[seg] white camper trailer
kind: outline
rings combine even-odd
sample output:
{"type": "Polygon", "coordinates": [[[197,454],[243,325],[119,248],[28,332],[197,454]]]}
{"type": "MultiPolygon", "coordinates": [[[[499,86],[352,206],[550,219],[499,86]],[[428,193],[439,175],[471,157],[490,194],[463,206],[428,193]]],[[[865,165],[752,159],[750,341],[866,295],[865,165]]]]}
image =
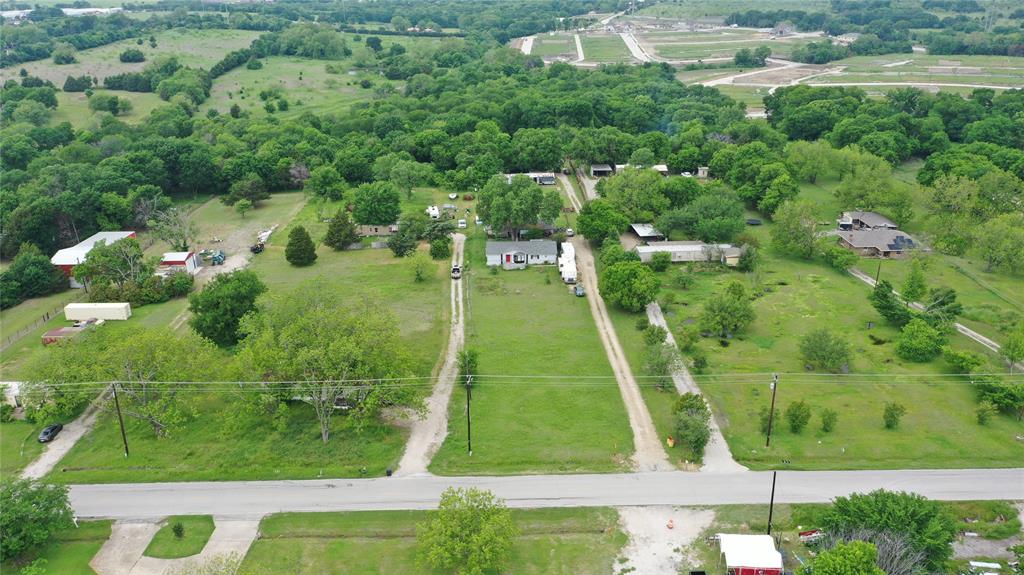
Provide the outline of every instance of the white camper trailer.
{"type": "Polygon", "coordinates": [[[131,307],[129,302],[120,302],[118,303],[71,303],[66,305],[64,309],[65,316],[68,321],[81,321],[91,319],[114,320],[128,320],[131,316],[131,307]]]}

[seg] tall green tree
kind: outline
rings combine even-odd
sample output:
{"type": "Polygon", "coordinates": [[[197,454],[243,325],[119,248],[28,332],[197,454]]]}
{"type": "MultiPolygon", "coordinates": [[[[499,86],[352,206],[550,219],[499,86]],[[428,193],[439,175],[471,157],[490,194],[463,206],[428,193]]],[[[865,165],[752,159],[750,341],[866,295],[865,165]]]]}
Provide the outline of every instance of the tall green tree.
{"type": "Polygon", "coordinates": [[[340,251],[346,249],[353,244],[359,241],[359,235],[355,225],[348,213],[348,212],[340,208],[332,218],[325,236],[323,243],[336,251],[340,251]]]}
{"type": "Polygon", "coordinates": [[[801,354],[809,364],[819,369],[832,372],[837,372],[846,368],[849,364],[851,355],[849,343],[844,339],[833,333],[826,327],[809,332],[801,338],[800,345],[801,354]]]}
{"type": "Polygon", "coordinates": [[[478,213],[494,230],[499,230],[518,240],[520,230],[525,226],[534,225],[541,221],[553,222],[557,218],[562,206],[561,197],[556,190],[544,190],[525,175],[518,175],[512,178],[511,182],[507,182],[504,176],[491,177],[480,191],[478,198],[478,213]]]}
{"type": "Polygon", "coordinates": [[[291,264],[297,266],[307,266],[312,264],[317,260],[316,248],[308,232],[304,227],[300,225],[292,229],[289,234],[288,242],[286,246],[285,253],[286,260],[291,264]]]}
{"type": "Polygon", "coordinates": [[[756,317],[750,298],[742,284],[737,281],[732,281],[727,287],[725,291],[717,293],[706,301],[700,320],[701,329],[720,337],[731,337],[746,328],[756,317]]]}
{"type": "Polygon", "coordinates": [[[390,182],[378,182],[360,185],[356,190],[354,203],[353,218],[357,223],[365,225],[390,225],[395,223],[401,214],[400,201],[400,191],[396,185],[390,182]]]}
{"type": "Polygon", "coordinates": [[[267,288],[254,272],[246,270],[238,270],[225,274],[219,274],[200,291],[189,296],[189,309],[192,315],[188,322],[196,332],[221,346],[228,346],[236,344],[239,338],[238,327],[242,317],[254,310],[257,297],[266,292],[267,288]]]}
{"type": "Polygon", "coordinates": [[[128,282],[141,282],[153,274],[156,262],[151,258],[146,258],[136,238],[129,237],[114,242],[108,245],[103,241],[97,242],[91,250],[86,261],[73,267],[73,274],[80,282],[113,283],[122,288],[128,282]]]}
{"type": "Polygon", "coordinates": [[[438,510],[425,522],[417,526],[417,534],[420,561],[428,568],[467,575],[479,575],[501,569],[508,560],[517,531],[510,512],[502,501],[489,492],[475,488],[449,488],[442,493],[438,510]]]}
{"type": "Polygon", "coordinates": [[[174,251],[184,252],[189,251],[191,244],[198,235],[198,228],[188,211],[178,208],[169,208],[169,209],[156,212],[148,225],[156,237],[170,244],[174,251]]]}
{"type": "Polygon", "coordinates": [[[822,518],[821,526],[829,532],[837,534],[861,529],[870,531],[899,533],[907,537],[914,549],[924,552],[926,556],[924,566],[930,570],[940,569],[944,562],[952,557],[952,545],[957,533],[957,523],[940,502],[931,501],[914,493],[877,490],[866,494],[856,493],[846,497],[838,497],[822,518]]]}
{"type": "Polygon", "coordinates": [[[7,561],[25,553],[49,541],[56,532],[72,526],[72,509],[69,502],[67,486],[41,483],[28,479],[20,479],[7,477],[0,484],[0,560],[7,561]]]}
{"type": "Polygon", "coordinates": [[[817,237],[816,227],[817,219],[817,206],[809,200],[785,201],[776,211],[773,217],[774,225],[771,230],[771,242],[773,247],[781,252],[806,259],[811,258],[815,252],[817,237]]]}
{"type": "Polygon", "coordinates": [[[914,302],[920,300],[927,292],[927,284],[922,264],[918,258],[911,261],[910,270],[904,282],[901,296],[908,301],[914,302]]]}
{"type": "Polygon", "coordinates": [[[312,407],[318,420],[322,442],[329,442],[337,401],[345,400],[352,404],[349,417],[357,423],[367,423],[386,406],[417,406],[416,393],[411,388],[394,384],[395,379],[410,376],[408,352],[401,340],[396,320],[389,311],[370,301],[354,303],[313,283],[305,283],[294,289],[269,294],[258,301],[257,312],[244,316],[240,329],[245,336],[239,355],[239,364],[248,377],[289,387],[286,398],[296,398],[312,407]]]}
{"type": "Polygon", "coordinates": [[[577,222],[578,232],[594,243],[601,245],[609,238],[616,238],[627,229],[629,222],[627,217],[606,200],[598,199],[588,203],[582,207],[577,222]]]}
{"type": "Polygon", "coordinates": [[[599,288],[604,298],[610,302],[628,311],[637,312],[641,310],[656,298],[660,285],[660,281],[654,273],[646,266],[637,261],[621,261],[610,266],[603,270],[599,279],[599,288]]]}
{"type": "Polygon", "coordinates": [[[869,300],[878,313],[890,323],[899,327],[903,326],[913,319],[914,315],[894,292],[891,284],[886,280],[880,280],[876,284],[872,292],[869,297],[869,300]]]}

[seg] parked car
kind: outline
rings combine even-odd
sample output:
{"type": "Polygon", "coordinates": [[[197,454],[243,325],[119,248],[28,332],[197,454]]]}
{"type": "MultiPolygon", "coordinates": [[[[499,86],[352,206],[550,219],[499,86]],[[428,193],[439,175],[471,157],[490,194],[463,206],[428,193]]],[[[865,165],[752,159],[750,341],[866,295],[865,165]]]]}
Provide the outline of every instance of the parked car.
{"type": "Polygon", "coordinates": [[[691,172],[687,171],[683,171],[681,175],[684,177],[693,177],[691,172]]]}
{"type": "Polygon", "coordinates": [[[566,237],[574,237],[575,233],[573,229],[571,228],[567,228],[565,234],[566,232],[566,237]]]}
{"type": "Polygon", "coordinates": [[[576,285],[574,289],[575,296],[578,297],[584,297],[585,295],[585,291],[583,287],[579,285],[576,285]]]}
{"type": "Polygon", "coordinates": [[[459,219],[458,222],[457,226],[459,229],[463,229],[467,228],[467,223],[466,219],[459,219]]]}
{"type": "Polygon", "coordinates": [[[453,265],[451,271],[451,278],[456,280],[461,278],[462,273],[460,265],[453,265]]]}
{"type": "Polygon", "coordinates": [[[483,220],[481,218],[477,217],[475,220],[475,224],[477,225],[481,225],[483,224],[483,220]]]}
{"type": "Polygon", "coordinates": [[[38,436],[38,443],[48,443],[55,439],[63,428],[62,424],[58,423],[45,427],[38,436]]]}
{"type": "Polygon", "coordinates": [[[452,193],[448,194],[448,196],[449,199],[454,200],[458,198],[458,194],[456,193],[452,193]]]}

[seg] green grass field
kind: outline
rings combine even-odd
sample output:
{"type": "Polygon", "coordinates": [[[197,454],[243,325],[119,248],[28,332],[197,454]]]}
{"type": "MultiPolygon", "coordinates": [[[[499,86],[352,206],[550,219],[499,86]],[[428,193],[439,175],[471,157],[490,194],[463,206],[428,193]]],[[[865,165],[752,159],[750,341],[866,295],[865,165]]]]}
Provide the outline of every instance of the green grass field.
{"type": "Polygon", "coordinates": [[[467,315],[467,346],[479,351],[480,382],[474,386],[472,409],[473,456],[466,455],[465,390],[455,390],[449,412],[449,436],[430,466],[433,472],[441,474],[620,471],[633,450],[630,430],[617,386],[608,383],[612,374],[585,299],[573,297],[553,266],[490,274],[484,266],[483,239],[477,235],[467,244],[467,270],[464,289],[468,288],[467,315]],[[585,376],[602,376],[601,383],[588,386],[585,376]],[[537,373],[554,377],[537,379],[537,373]]]}
{"type": "Polygon", "coordinates": [[[617,34],[605,34],[581,34],[581,41],[586,62],[631,62],[632,58],[628,49],[622,39],[617,34]]]}
{"type": "Polygon", "coordinates": [[[143,554],[149,557],[168,559],[173,559],[194,556],[202,551],[214,529],[214,522],[212,516],[205,515],[197,516],[173,516],[166,518],[163,525],[150,542],[143,554]],[[180,523],[184,530],[180,540],[173,532],[173,527],[176,523],[180,523]]]}
{"type": "Polygon", "coordinates": [[[37,442],[37,437],[43,426],[33,424],[23,421],[13,421],[0,424],[0,476],[7,478],[19,473],[26,465],[32,461],[42,452],[43,445],[37,442]]]}
{"type": "Polygon", "coordinates": [[[108,520],[79,522],[79,527],[70,527],[55,534],[52,539],[34,552],[32,557],[28,557],[15,561],[0,564],[0,572],[13,573],[35,558],[44,560],[41,573],[48,575],[95,575],[93,569],[89,566],[89,562],[110,536],[112,521],[108,520]]]}
{"type": "MultiPolygon", "coordinates": [[[[374,512],[278,514],[267,517],[261,523],[260,536],[250,549],[239,573],[326,573],[335,572],[358,573],[423,573],[425,568],[417,561],[416,525],[429,517],[430,511],[380,511],[374,512]]],[[[618,514],[611,508],[512,510],[513,519],[520,532],[514,544],[508,564],[512,572],[519,574],[607,573],[627,538],[618,528],[618,514]]]]}
{"type": "Polygon", "coordinates": [[[719,85],[714,87],[725,95],[744,103],[749,108],[764,108],[764,103],[763,98],[768,94],[769,88],[737,85],[719,85]]]}
{"type": "Polygon", "coordinates": [[[729,14],[753,9],[766,10],[784,9],[803,10],[810,12],[819,11],[827,11],[829,4],[823,0],[812,0],[805,2],[794,0],[672,0],[665,2],[660,2],[638,10],[638,15],[648,17],[672,19],[694,19],[707,22],[722,22],[729,14]]]}
{"type": "Polygon", "coordinates": [[[129,48],[142,50],[148,61],[160,56],[173,55],[184,65],[209,69],[228,52],[247,47],[261,32],[223,29],[195,30],[182,28],[163,31],[155,34],[158,45],[154,48],[149,47],[148,34],[142,45],[137,45],[135,38],[77,52],[77,63],[57,66],[49,59],[29,62],[0,69],[0,81],[18,77],[19,69],[24,68],[30,74],[53,82],[59,90],[68,76],[88,75],[102,80],[110,75],[139,70],[145,67],[146,63],[122,63],[119,59],[120,53],[129,48]]]}
{"type": "MultiPolygon", "coordinates": [[[[51,114],[50,124],[58,124],[64,122],[68,122],[77,129],[85,128],[91,125],[93,121],[93,112],[88,106],[88,99],[84,93],[70,93],[57,91],[58,108],[51,114]]],[[[130,124],[135,124],[146,119],[153,110],[168,103],[160,99],[158,95],[153,93],[130,92],[96,89],[95,93],[114,95],[131,101],[133,107],[131,112],[119,115],[119,119],[130,124]]]]}
{"type": "MultiPolygon", "coordinates": [[[[696,273],[696,284],[688,290],[675,289],[665,274],[662,293],[675,292],[677,303],[667,313],[668,322],[678,337],[684,326],[698,321],[703,300],[735,279],[750,288],[755,285],[765,293],[754,301],[757,320],[725,348],[710,338],[699,343],[709,357],[709,375],[698,377],[703,390],[711,399],[734,455],[744,464],[757,468],[776,467],[785,459],[796,469],[1006,466],[1018,464],[1024,456],[1024,445],[1008,439],[1024,431],[1024,424],[1002,415],[987,426],[979,426],[974,419],[975,394],[966,383],[939,383],[937,376],[949,370],[941,359],[920,365],[897,359],[893,350],[897,330],[885,324],[867,301],[869,288],[851,276],[829,269],[820,263],[794,260],[763,248],[763,271],[758,278],[716,268],[696,273]],[[845,336],[853,348],[852,375],[844,379],[823,375],[807,379],[798,347],[800,335],[819,327],[828,327],[845,336]],[[769,373],[798,374],[781,380],[779,403],[783,412],[790,402],[804,398],[816,412],[808,429],[798,436],[782,426],[777,427],[770,450],[765,450],[757,416],[769,400],[769,373]],[[898,431],[883,430],[881,415],[885,402],[902,402],[909,410],[898,431]],[[840,412],[838,428],[828,435],[820,432],[817,412],[827,407],[840,412]],[[857,374],[892,374],[882,380],[857,374]],[[739,377],[737,373],[760,374],[739,377]],[[869,334],[883,343],[872,342],[869,334]]],[[[952,347],[984,352],[983,347],[957,334],[949,339],[952,347]]],[[[980,371],[1000,371],[1004,368],[993,354],[985,353],[988,363],[980,371]]],[[[767,242],[767,224],[754,232],[767,242]]]]}
{"type": "Polygon", "coordinates": [[[359,477],[364,466],[367,475],[382,476],[387,467],[394,467],[401,455],[407,433],[393,426],[371,422],[360,431],[353,430],[351,421],[342,416],[333,418],[330,442],[321,443],[318,423],[311,407],[301,403],[291,403],[284,429],[278,432],[272,428],[269,415],[247,413],[240,397],[229,393],[192,394],[197,415],[181,430],[167,438],[156,438],[149,427],[134,419],[125,420],[131,458],[124,458],[116,417],[113,413],[102,413],[94,430],[82,438],[49,476],[54,481],[62,483],[97,483],[175,481],[285,479],[311,479],[321,477],[359,477]]]}
{"type": "Polygon", "coordinates": [[[788,58],[795,48],[810,40],[799,38],[780,38],[772,40],[767,40],[755,37],[741,40],[713,40],[706,43],[702,40],[687,40],[688,43],[664,43],[664,39],[659,39],[659,43],[655,44],[655,50],[658,55],[665,58],[680,59],[699,59],[733,57],[738,50],[745,48],[753,49],[763,44],[771,48],[773,57],[788,58]]]}

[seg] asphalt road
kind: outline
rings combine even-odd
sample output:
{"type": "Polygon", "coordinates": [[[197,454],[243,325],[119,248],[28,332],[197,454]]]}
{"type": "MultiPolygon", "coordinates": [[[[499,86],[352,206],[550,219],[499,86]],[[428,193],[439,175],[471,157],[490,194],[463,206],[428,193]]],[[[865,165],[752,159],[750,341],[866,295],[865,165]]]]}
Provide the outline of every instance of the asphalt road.
{"type": "MultiPolygon", "coordinates": [[[[767,503],[771,486],[772,472],[712,473],[689,473],[676,471],[647,473],[486,477],[441,477],[425,475],[373,479],[84,485],[71,486],[71,501],[78,517],[149,518],[180,514],[211,514],[220,516],[247,517],[279,512],[423,509],[436,508],[441,491],[450,486],[488,488],[513,507],[546,507],[739,504],[767,503]]],[[[1024,500],[1024,469],[1000,469],[992,470],[932,470],[779,472],[775,500],[781,503],[825,502],[837,496],[881,488],[916,492],[930,498],[946,500],[1024,500]]]]}

